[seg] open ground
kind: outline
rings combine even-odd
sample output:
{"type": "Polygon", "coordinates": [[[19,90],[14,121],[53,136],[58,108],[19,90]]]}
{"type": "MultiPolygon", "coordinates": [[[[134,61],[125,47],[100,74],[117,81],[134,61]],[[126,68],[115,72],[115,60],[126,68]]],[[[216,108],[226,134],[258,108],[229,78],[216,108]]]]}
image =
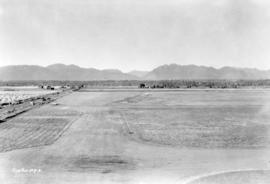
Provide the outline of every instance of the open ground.
{"type": "Polygon", "coordinates": [[[0,124],[0,180],[7,184],[20,183],[57,183],[135,183],[145,184],[152,183],[188,183],[192,184],[203,183],[235,183],[239,184],[254,183],[266,184],[270,182],[270,91],[266,90],[134,90],[107,90],[98,91],[90,89],[79,92],[74,92],[57,100],[57,105],[47,104],[29,111],[0,124]]]}

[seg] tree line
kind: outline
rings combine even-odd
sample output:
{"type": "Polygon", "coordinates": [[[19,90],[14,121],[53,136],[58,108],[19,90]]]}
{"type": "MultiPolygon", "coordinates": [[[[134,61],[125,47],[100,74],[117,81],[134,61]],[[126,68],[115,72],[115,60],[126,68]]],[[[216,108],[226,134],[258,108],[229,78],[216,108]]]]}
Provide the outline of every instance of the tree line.
{"type": "Polygon", "coordinates": [[[26,86],[37,85],[66,86],[78,86],[82,85],[90,87],[100,86],[107,87],[105,86],[116,87],[130,87],[135,86],[139,88],[224,88],[230,88],[253,87],[270,87],[270,78],[265,80],[156,80],[158,81],[152,80],[104,80],[96,81],[0,81],[0,86],[26,86]]]}

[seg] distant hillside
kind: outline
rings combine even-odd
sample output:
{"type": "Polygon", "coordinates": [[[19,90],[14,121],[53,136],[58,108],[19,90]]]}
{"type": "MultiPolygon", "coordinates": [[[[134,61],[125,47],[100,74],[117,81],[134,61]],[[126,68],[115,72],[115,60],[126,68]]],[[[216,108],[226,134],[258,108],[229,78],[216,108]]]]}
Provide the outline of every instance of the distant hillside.
{"type": "Polygon", "coordinates": [[[33,65],[24,65],[10,66],[0,67],[0,80],[133,80],[138,78],[132,75],[126,74],[118,70],[99,70],[92,68],[82,68],[78,66],[74,65],[54,64],[55,65],[50,65],[46,67],[37,66],[33,65]]]}
{"type": "Polygon", "coordinates": [[[141,78],[148,74],[150,72],[146,71],[142,71],[134,70],[130,72],[128,72],[128,74],[133,75],[138,77],[142,77],[141,78]]]}
{"type": "Polygon", "coordinates": [[[157,80],[184,79],[182,80],[187,79],[187,80],[192,79],[232,79],[230,80],[237,79],[270,79],[270,70],[266,71],[255,69],[244,68],[224,67],[220,69],[215,69],[217,68],[210,67],[191,65],[183,65],[171,64],[169,65],[163,65],[159,67],[158,67],[147,74],[144,78],[148,80],[157,80]]]}
{"type": "Polygon", "coordinates": [[[270,70],[263,70],[244,68],[225,67],[218,69],[211,67],[200,66],[192,65],[179,65],[175,64],[165,65],[160,66],[149,72],[141,71],[133,71],[128,73],[124,73],[119,70],[115,69],[100,70],[92,68],[84,68],[74,65],[55,64],[44,67],[39,66],[35,65],[24,65],[8,66],[0,67],[0,80],[6,81],[7,80],[72,80],[76,81],[81,80],[81,81],[94,80],[169,80],[176,79],[180,80],[203,79],[270,79],[270,70]]]}

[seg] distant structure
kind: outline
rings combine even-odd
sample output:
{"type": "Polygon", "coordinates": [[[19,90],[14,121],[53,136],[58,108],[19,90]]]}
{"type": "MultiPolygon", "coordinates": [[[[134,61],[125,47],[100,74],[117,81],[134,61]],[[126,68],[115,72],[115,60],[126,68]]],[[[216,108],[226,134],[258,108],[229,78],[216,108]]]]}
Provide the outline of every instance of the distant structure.
{"type": "Polygon", "coordinates": [[[49,90],[53,90],[56,89],[52,86],[48,85],[49,86],[43,85],[45,86],[42,85],[38,87],[40,87],[40,88],[49,90]]]}
{"type": "Polygon", "coordinates": [[[74,85],[67,84],[67,85],[56,86],[46,85],[39,85],[39,88],[44,89],[50,90],[54,90],[63,89],[61,90],[69,89],[75,91],[79,90],[80,89],[85,87],[85,86],[84,84],[74,85]]]}
{"type": "Polygon", "coordinates": [[[140,83],[139,86],[139,88],[146,88],[146,85],[144,83],[140,83]]]}

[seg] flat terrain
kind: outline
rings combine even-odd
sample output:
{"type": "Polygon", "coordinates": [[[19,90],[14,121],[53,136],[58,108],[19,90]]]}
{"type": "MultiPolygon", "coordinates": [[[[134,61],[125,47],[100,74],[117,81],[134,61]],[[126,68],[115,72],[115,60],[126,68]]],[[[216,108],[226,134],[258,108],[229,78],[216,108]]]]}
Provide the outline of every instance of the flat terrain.
{"type": "Polygon", "coordinates": [[[58,91],[51,90],[47,90],[41,89],[36,86],[32,86],[28,87],[26,86],[22,87],[18,87],[0,86],[0,105],[2,105],[4,103],[15,103],[21,100],[25,100],[31,98],[33,98],[50,94],[56,93],[58,91]]]}
{"type": "Polygon", "coordinates": [[[192,184],[203,183],[219,183],[223,184],[232,183],[240,184],[253,183],[270,184],[270,91],[264,90],[135,90],[107,90],[98,91],[89,89],[82,92],[75,92],[56,101],[58,105],[47,104],[29,111],[0,124],[0,180],[6,183],[47,183],[133,183],[188,183],[192,184]]]}
{"type": "MultiPolygon", "coordinates": [[[[17,87],[17,86],[13,87],[1,86],[0,89],[0,122],[6,121],[6,120],[18,115],[31,109],[36,108],[44,104],[52,102],[58,98],[60,98],[65,95],[71,92],[72,91],[66,90],[50,90],[40,89],[39,87],[35,86],[21,86],[17,87]]],[[[5,125],[6,129],[11,126],[11,127],[17,123],[10,123],[5,125]]],[[[27,124],[30,121],[26,121],[20,120],[19,123],[23,122],[27,124]]],[[[6,138],[3,139],[6,140],[6,138]]],[[[1,147],[0,150],[2,149],[1,147]]]]}

